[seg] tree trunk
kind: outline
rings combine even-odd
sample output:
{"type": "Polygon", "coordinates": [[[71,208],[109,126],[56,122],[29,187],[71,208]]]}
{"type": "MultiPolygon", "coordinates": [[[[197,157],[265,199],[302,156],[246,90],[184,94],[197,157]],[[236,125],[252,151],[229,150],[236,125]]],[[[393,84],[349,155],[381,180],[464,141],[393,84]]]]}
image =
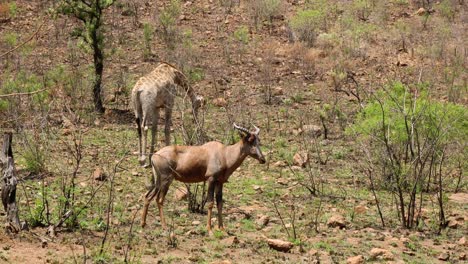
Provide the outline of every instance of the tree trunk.
{"type": "MultiPolygon", "coordinates": [[[[93,85],[93,94],[94,100],[95,110],[100,113],[104,113],[105,107],[104,109],[101,96],[102,89],[101,85],[103,72],[103,55],[101,41],[98,35],[99,25],[96,25],[96,28],[92,32],[92,44],[94,55],[93,53],[95,73],[95,77],[93,85]]],[[[96,22],[100,24],[100,21],[96,22]]]]}
{"type": "Polygon", "coordinates": [[[2,163],[3,172],[2,185],[2,190],[1,194],[3,206],[7,214],[6,223],[5,227],[7,231],[15,233],[19,232],[21,230],[18,212],[18,207],[16,203],[16,191],[17,179],[15,173],[14,161],[11,143],[12,143],[12,133],[4,133],[4,139],[2,153],[0,156],[0,163],[2,163]]]}

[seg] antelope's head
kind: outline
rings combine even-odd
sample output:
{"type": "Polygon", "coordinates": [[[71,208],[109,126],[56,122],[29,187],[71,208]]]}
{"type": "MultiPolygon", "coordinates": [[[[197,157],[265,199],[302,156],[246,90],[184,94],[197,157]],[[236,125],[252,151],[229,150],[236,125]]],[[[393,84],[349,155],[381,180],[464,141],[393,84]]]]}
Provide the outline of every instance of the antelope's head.
{"type": "Polygon", "coordinates": [[[260,129],[254,125],[255,131],[251,132],[245,128],[239,126],[234,123],[233,125],[235,129],[237,129],[240,133],[244,144],[242,145],[244,146],[242,150],[245,153],[249,156],[256,159],[262,164],[263,164],[267,161],[266,160],[260,148],[260,142],[259,135],[260,129]]]}

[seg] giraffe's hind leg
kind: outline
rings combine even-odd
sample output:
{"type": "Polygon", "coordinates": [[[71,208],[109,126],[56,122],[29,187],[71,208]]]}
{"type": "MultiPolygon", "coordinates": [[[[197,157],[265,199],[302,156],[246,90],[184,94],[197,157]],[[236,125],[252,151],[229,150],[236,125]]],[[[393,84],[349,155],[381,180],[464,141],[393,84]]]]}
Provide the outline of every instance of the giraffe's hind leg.
{"type": "Polygon", "coordinates": [[[159,118],[160,109],[159,108],[155,108],[157,109],[153,112],[152,124],[151,133],[151,141],[149,159],[149,164],[151,164],[151,160],[152,156],[154,153],[155,147],[157,144],[157,133],[158,133],[157,129],[159,118]]]}

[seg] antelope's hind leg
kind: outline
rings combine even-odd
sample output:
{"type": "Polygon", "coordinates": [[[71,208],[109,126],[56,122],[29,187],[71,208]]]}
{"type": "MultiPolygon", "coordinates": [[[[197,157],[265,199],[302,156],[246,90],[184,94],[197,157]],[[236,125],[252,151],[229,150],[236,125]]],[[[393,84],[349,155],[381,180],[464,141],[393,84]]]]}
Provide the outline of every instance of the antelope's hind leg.
{"type": "Polygon", "coordinates": [[[170,175],[172,176],[168,177],[161,177],[161,188],[159,193],[158,194],[157,201],[159,212],[161,224],[165,230],[167,226],[165,220],[163,211],[163,207],[165,199],[165,197],[174,178],[171,171],[170,175]]]}
{"type": "Polygon", "coordinates": [[[159,192],[159,188],[156,187],[158,186],[153,186],[153,188],[146,193],[145,197],[145,201],[143,210],[142,215],[142,219],[141,226],[144,227],[146,226],[146,219],[149,206],[151,201],[157,196],[159,192]]]}

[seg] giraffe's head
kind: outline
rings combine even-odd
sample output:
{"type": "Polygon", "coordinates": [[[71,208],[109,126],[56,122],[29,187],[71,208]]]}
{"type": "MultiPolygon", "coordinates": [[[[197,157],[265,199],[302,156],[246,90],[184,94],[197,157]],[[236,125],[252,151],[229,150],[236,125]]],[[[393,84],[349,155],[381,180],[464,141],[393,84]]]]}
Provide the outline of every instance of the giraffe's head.
{"type": "Polygon", "coordinates": [[[205,101],[204,97],[200,95],[196,95],[193,101],[192,102],[193,109],[196,115],[198,114],[198,112],[199,108],[203,106],[205,102],[205,101]]]}

